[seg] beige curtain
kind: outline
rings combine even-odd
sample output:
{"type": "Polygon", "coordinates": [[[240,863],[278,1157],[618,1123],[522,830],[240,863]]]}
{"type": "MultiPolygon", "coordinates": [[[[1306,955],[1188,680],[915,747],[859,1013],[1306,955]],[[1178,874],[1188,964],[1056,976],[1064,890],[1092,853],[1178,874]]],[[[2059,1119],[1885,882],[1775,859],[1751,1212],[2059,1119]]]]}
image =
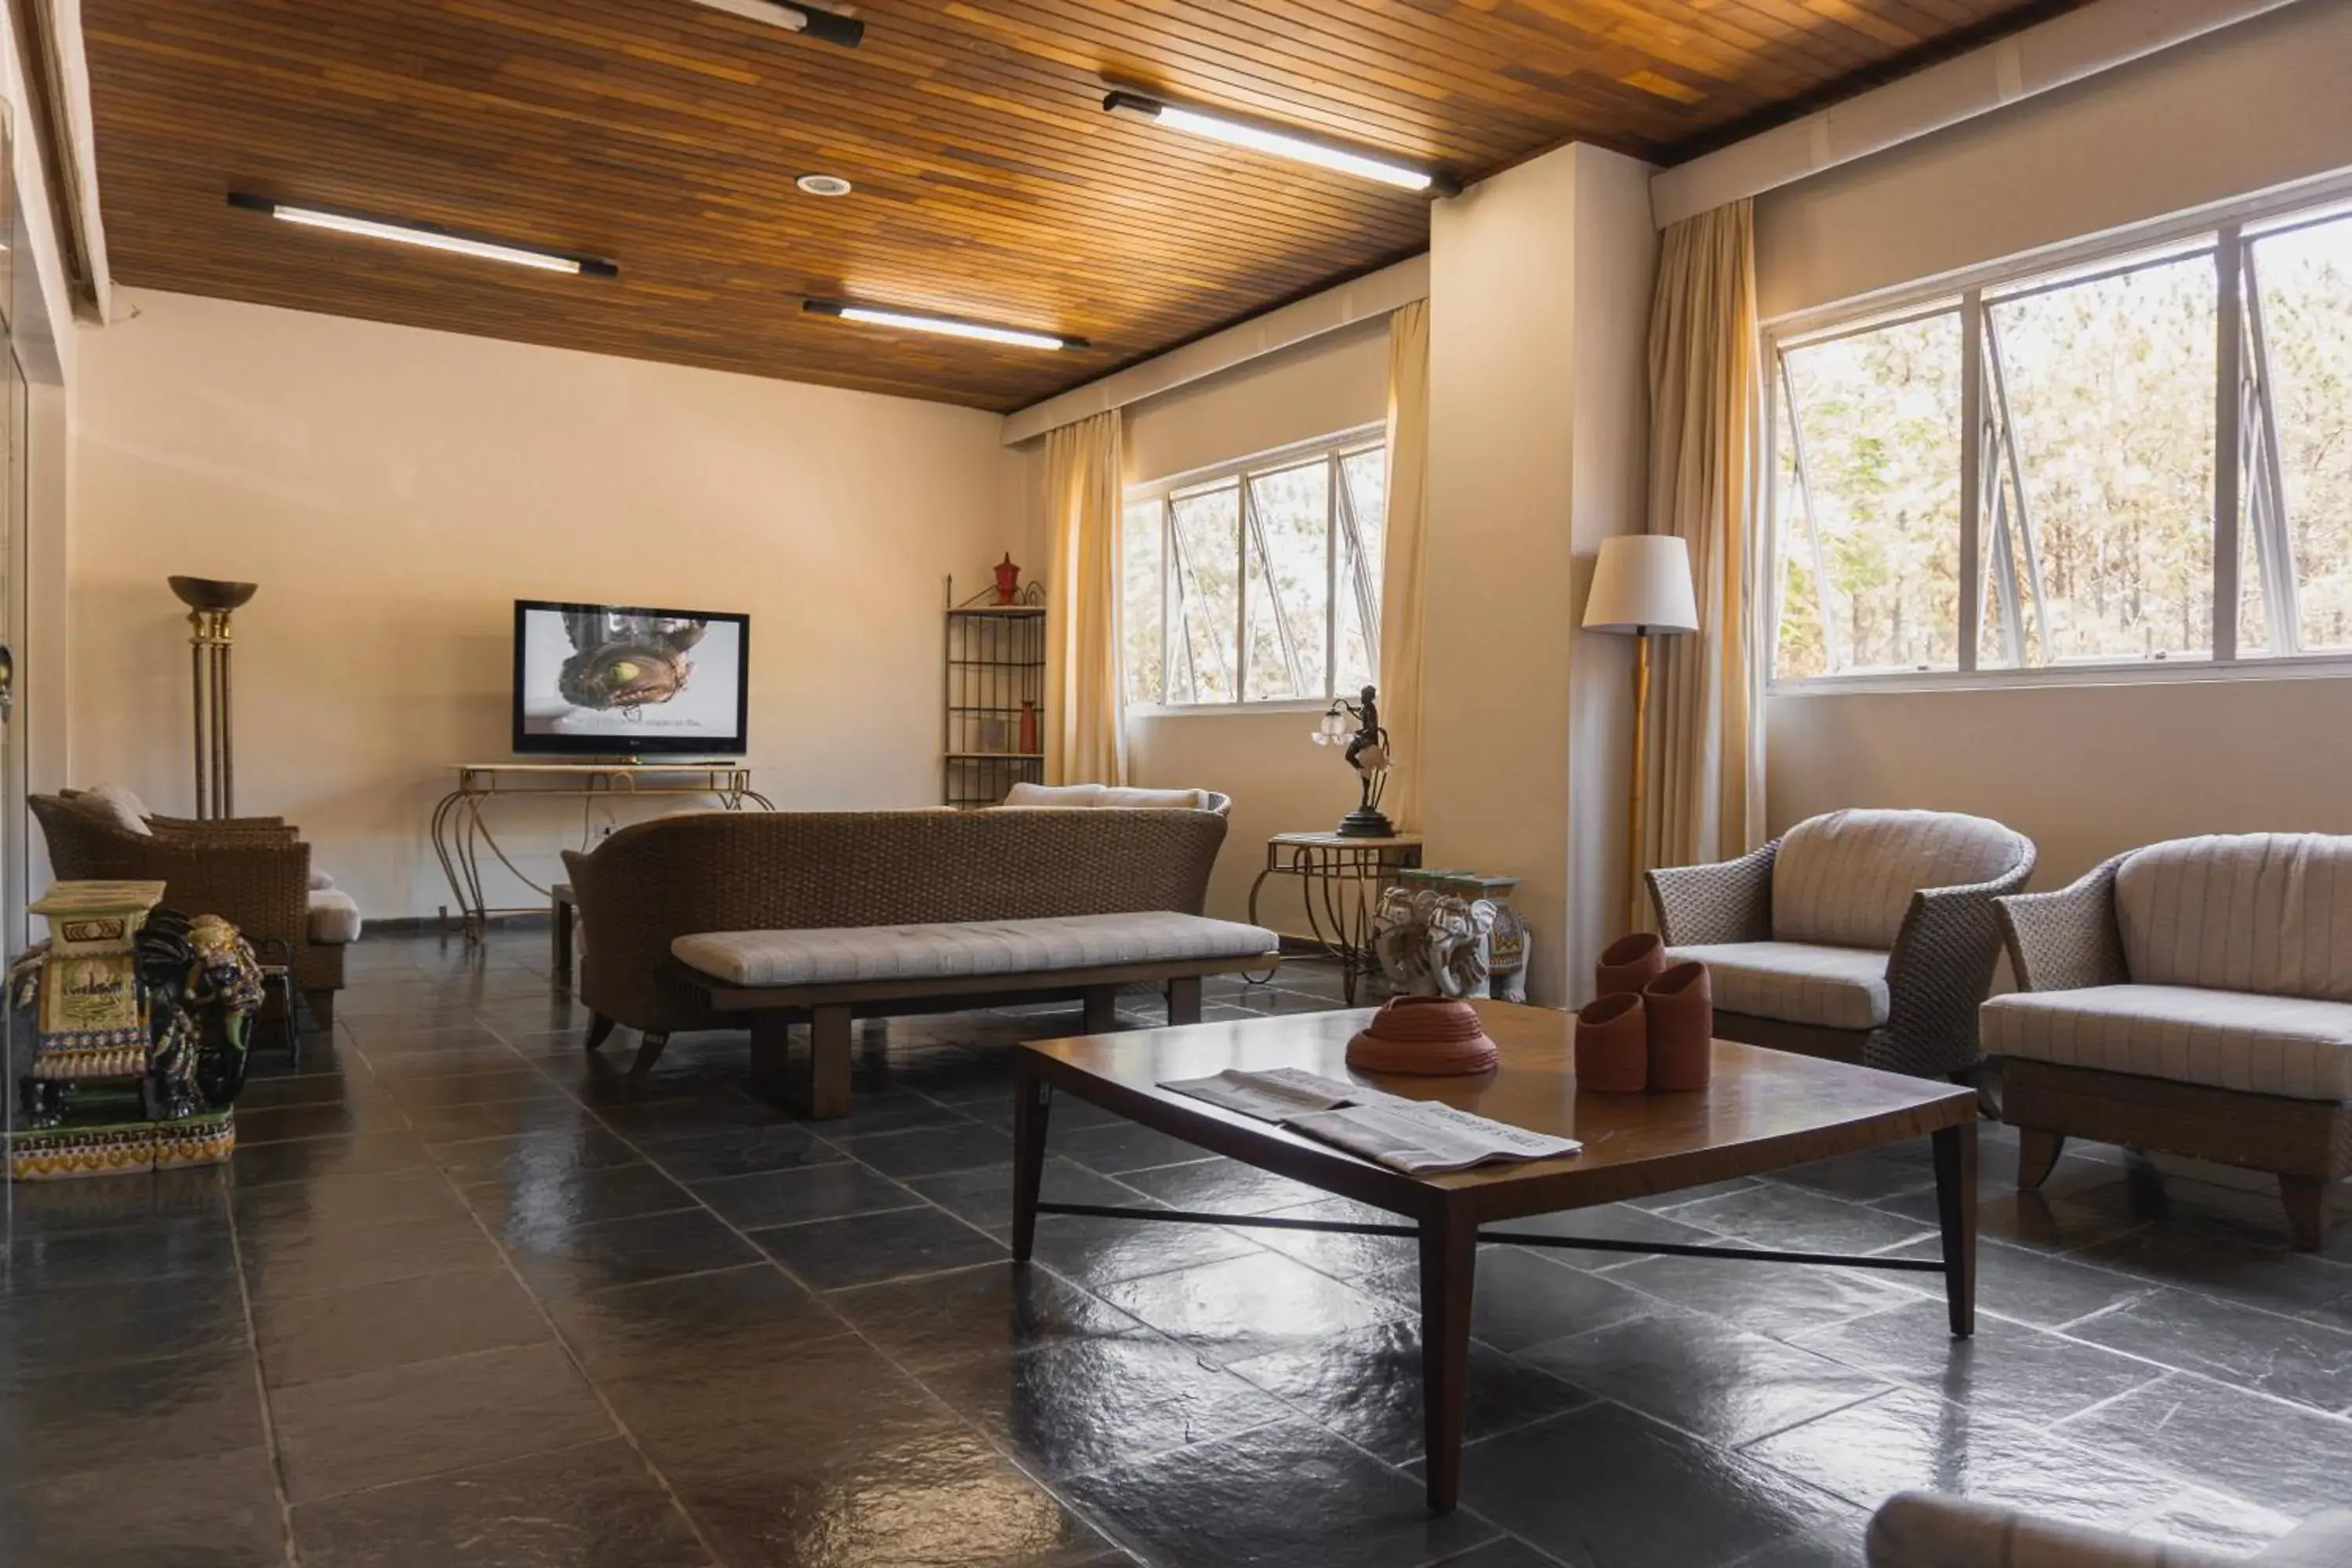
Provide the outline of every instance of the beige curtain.
{"type": "Polygon", "coordinates": [[[1420,824],[1421,785],[1418,759],[1423,754],[1422,679],[1429,402],[1428,387],[1429,323],[1427,300],[1417,300],[1397,309],[1390,316],[1387,437],[1387,510],[1381,604],[1378,686],[1382,721],[1391,732],[1394,763],[1382,802],[1384,811],[1402,830],[1415,831],[1420,824]]]}
{"type": "MultiPolygon", "coordinates": [[[[1689,545],[1701,626],[1696,634],[1657,637],[1644,838],[1639,857],[1643,868],[1712,861],[1741,854],[1762,842],[1764,806],[1760,685],[1764,657],[1759,605],[1765,591],[1759,513],[1761,405],[1751,205],[1745,200],[1678,222],[1664,232],[1650,329],[1651,455],[1648,530],[1682,536],[1689,545]]],[[[1647,898],[1635,888],[1635,919],[1648,923],[1647,898]]]]}
{"type": "Polygon", "coordinates": [[[1118,560],[1122,497],[1121,414],[1113,410],[1055,428],[1047,435],[1046,498],[1051,561],[1047,599],[1045,777],[1050,783],[1126,783],[1123,683],[1118,627],[1120,595],[1118,560]]]}

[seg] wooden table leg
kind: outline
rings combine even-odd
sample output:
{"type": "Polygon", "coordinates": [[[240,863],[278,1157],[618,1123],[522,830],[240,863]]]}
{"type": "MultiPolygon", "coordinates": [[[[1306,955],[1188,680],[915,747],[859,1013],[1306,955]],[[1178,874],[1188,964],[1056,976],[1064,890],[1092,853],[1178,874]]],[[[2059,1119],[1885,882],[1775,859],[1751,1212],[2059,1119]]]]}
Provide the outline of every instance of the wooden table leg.
{"type": "Polygon", "coordinates": [[[1434,1513],[1454,1510],[1459,1497],[1476,1240],[1476,1225],[1445,1211],[1422,1220],[1420,1233],[1423,1397],[1428,1508],[1434,1513]]]}
{"type": "Polygon", "coordinates": [[[1974,1329],[1977,1259],[1978,1201],[1977,1184],[1978,1130],[1974,1121],[1932,1134],[1933,1157],[1937,1184],[1937,1201],[1951,1333],[1957,1337],[1971,1336],[1974,1329]]]}
{"type": "Polygon", "coordinates": [[[1032,1255],[1052,1094],[1051,1086],[1016,1063],[1014,1121],[1014,1205],[1012,1243],[1014,1260],[1026,1262],[1032,1255]]]}

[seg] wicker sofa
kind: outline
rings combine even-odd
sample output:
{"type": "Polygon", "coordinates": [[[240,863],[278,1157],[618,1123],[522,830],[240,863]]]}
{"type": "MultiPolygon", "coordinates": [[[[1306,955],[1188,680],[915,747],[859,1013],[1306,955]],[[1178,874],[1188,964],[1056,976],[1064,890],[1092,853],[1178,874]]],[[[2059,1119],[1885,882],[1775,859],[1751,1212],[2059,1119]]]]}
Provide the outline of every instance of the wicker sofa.
{"type": "Polygon", "coordinates": [[[1869,1568],[2344,1568],[2352,1563],[2352,1511],[2334,1510],[2314,1515],[2288,1535],[2248,1559],[2041,1518],[2018,1510],[1935,1493],[1914,1491],[1895,1494],[1878,1509],[1868,1528],[1866,1547],[1869,1568]]]}
{"type": "Polygon", "coordinates": [[[240,928],[265,963],[291,962],[294,986],[319,1028],[332,1028],[334,995],[344,984],[346,946],[359,935],[358,907],[336,889],[312,889],[310,849],[294,826],[277,817],[192,820],[146,814],[132,802],[131,812],[102,813],[80,792],[30,795],[28,803],[42,828],[53,870],[58,879],[147,879],[165,882],[167,902],[190,913],[215,913],[240,928]],[[132,816],[145,826],[143,834],[122,824],[132,816]]]}
{"type": "Polygon", "coordinates": [[[2046,1177],[2068,1135],[2202,1158],[2277,1174],[2295,1244],[2315,1249],[2326,1235],[2330,1185],[2352,1171],[2352,836],[2258,834],[2175,839],[2111,858],[2063,890],[2003,898],[1998,906],[2021,991],[1989,1000],[1980,1016],[1986,1051],[2002,1058],[2002,1116],[2021,1130],[2019,1184],[2031,1189],[2046,1177]]]}
{"type": "Polygon", "coordinates": [[[802,1094],[820,1116],[846,1110],[849,1018],[1030,999],[1081,999],[1089,1027],[1108,1028],[1117,987],[1160,975],[1145,963],[1103,963],[1085,974],[1050,959],[1064,933],[1007,928],[1009,922],[1066,923],[1074,917],[1164,916],[1192,922],[1189,977],[1167,973],[1172,1022],[1199,1014],[1199,974],[1265,966],[1277,940],[1260,929],[1197,919],[1227,823],[1222,809],[1085,809],[709,814],[659,818],[621,829],[591,851],[565,856],[581,920],[583,999],[593,1014],[585,1042],[593,1051],[620,1025],[642,1033],[635,1071],[648,1069],[674,1031],[751,1026],[756,1068],[781,1073],[782,1025],[813,1026],[802,1094]],[[940,948],[963,928],[985,925],[998,949],[1020,948],[1022,963],[998,957],[986,974],[940,948]],[[773,961],[778,947],[806,962],[787,973],[773,961]]]}
{"type": "Polygon", "coordinates": [[[1995,821],[1964,815],[1897,810],[1843,810],[1808,819],[1754,853],[1720,864],[1652,871],[1646,881],[1671,962],[1702,961],[1710,970],[1720,1037],[1922,1076],[1957,1075],[1979,1063],[1976,1011],[1990,987],[2001,942],[1993,900],[2022,887],[2036,860],[2032,843],[1995,821]]]}

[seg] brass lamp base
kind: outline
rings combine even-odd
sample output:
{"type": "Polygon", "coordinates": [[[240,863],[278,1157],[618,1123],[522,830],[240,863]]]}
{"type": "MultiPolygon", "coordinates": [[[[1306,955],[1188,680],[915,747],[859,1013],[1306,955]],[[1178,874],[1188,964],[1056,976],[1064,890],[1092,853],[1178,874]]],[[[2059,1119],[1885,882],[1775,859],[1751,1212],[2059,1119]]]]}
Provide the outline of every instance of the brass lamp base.
{"type": "Polygon", "coordinates": [[[1349,814],[1338,825],[1336,833],[1342,837],[1384,838],[1396,837],[1396,830],[1391,820],[1379,811],[1367,808],[1360,808],[1349,814]]]}

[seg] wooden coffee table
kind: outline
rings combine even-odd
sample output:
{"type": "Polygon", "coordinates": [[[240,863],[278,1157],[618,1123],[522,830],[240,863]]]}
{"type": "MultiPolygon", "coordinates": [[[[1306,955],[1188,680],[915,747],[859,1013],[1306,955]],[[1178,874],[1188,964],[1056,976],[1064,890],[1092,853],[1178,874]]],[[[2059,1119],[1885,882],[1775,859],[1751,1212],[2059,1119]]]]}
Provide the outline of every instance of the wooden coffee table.
{"type": "Polygon", "coordinates": [[[1955,1336],[1974,1330],[1977,1098],[1971,1089],[1731,1042],[1715,1041],[1713,1084],[1706,1092],[1622,1096],[1579,1091],[1573,1076],[1570,1014],[1486,1001],[1475,1005],[1502,1057],[1496,1072],[1461,1079],[1355,1076],[1392,1094],[1439,1100],[1528,1130],[1580,1139],[1579,1155],[1423,1176],[1402,1174],[1282,1129],[1156,1087],[1160,1081],[1288,1066],[1344,1079],[1346,1042],[1372,1015],[1358,1010],[1150,1029],[1024,1044],[1016,1057],[1014,1258],[1029,1259],[1039,1214],[1415,1237],[1420,1244],[1428,1504],[1449,1511],[1458,1500],[1475,1247],[1479,1242],[1941,1273],[1955,1336]],[[1482,1226],[1770,1172],[1922,1136],[1932,1138],[1943,1246],[1940,1260],[1562,1237],[1482,1226]],[[1052,1095],[1057,1089],[1192,1144],[1412,1220],[1394,1226],[1039,1201],[1052,1095]]]}

